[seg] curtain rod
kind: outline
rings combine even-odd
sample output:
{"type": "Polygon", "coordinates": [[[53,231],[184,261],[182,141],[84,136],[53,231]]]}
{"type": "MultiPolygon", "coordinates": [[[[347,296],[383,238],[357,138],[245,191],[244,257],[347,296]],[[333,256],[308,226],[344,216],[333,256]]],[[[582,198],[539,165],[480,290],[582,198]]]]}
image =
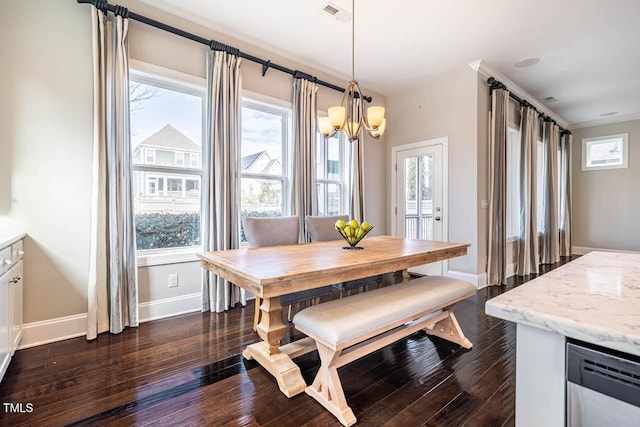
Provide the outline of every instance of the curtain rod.
{"type": "MultiPolygon", "coordinates": [[[[210,40],[163,23],[130,11],[126,8],[118,5],[111,5],[105,0],[76,0],[80,4],[90,4],[106,13],[108,10],[113,13],[145,24],[182,37],[210,47],[213,50],[223,51],[262,65],[262,77],[271,68],[291,75],[295,78],[301,78],[312,81],[322,86],[341,92],[345,93],[345,88],[323,81],[303,72],[291,69],[243,52],[238,49],[215,40],[210,40]]],[[[368,102],[372,102],[372,97],[363,95],[363,99],[368,102]]]]}
{"type": "MultiPolygon", "coordinates": [[[[509,91],[509,96],[519,103],[522,106],[531,108],[535,110],[539,115],[541,117],[547,122],[552,122],[557,125],[556,121],[532,105],[527,101],[522,99],[513,93],[509,91]]],[[[490,91],[493,91],[495,89],[499,89],[508,90],[506,86],[501,82],[497,80],[493,77],[487,79],[487,83],[490,87],[490,91]]],[[[561,136],[565,134],[570,134],[572,132],[558,125],[560,129],[561,136]]]]}

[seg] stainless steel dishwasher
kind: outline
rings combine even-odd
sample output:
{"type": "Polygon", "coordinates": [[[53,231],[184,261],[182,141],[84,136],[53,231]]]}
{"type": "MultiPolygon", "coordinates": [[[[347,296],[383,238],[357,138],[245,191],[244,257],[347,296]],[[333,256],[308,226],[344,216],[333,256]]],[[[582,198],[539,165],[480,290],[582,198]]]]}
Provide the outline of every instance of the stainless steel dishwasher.
{"type": "Polygon", "coordinates": [[[640,426],[640,358],[635,356],[568,339],[566,352],[567,374],[567,427],[613,427],[640,426]]]}

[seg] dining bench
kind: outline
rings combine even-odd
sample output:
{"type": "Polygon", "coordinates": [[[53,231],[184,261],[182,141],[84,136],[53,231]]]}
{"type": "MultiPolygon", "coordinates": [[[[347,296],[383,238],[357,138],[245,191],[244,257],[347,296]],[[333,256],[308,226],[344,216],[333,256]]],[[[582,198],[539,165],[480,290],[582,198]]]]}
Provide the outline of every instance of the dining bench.
{"type": "Polygon", "coordinates": [[[452,311],[456,303],[475,294],[477,289],[473,284],[454,278],[439,276],[425,276],[405,282],[307,308],[296,314],[293,319],[296,328],[314,340],[321,360],[321,366],[312,384],[305,389],[306,393],[314,398],[333,414],[345,426],[354,425],[356,419],[351,408],[347,405],[337,369],[400,339],[423,329],[428,333],[456,343],[469,350],[473,345],[464,335],[452,311]]]}

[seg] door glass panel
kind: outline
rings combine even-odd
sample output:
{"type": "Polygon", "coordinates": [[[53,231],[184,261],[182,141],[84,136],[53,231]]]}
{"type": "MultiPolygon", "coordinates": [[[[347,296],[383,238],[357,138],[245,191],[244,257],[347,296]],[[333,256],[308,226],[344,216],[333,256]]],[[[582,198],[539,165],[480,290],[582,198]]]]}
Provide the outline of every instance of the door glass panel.
{"type": "Polygon", "coordinates": [[[433,155],[422,156],[410,157],[405,160],[405,227],[405,237],[410,238],[433,240],[433,155]]]}
{"type": "Polygon", "coordinates": [[[420,168],[421,174],[421,185],[420,227],[420,239],[433,240],[433,155],[422,156],[420,168]]]}
{"type": "Polygon", "coordinates": [[[405,238],[418,238],[418,208],[417,204],[418,200],[418,172],[418,157],[410,157],[405,159],[405,238]]]}

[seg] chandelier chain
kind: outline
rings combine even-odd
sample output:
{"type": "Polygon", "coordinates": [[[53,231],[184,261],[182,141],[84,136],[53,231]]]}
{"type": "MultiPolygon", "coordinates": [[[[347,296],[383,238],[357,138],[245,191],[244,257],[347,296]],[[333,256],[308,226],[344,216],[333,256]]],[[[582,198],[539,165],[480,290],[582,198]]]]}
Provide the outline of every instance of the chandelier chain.
{"type": "Polygon", "coordinates": [[[365,114],[364,101],[368,99],[363,95],[358,83],[355,79],[355,0],[352,0],[352,21],[351,36],[352,48],[351,52],[352,78],[348,83],[343,95],[340,105],[328,108],[328,113],[329,117],[320,117],[318,121],[320,132],[325,138],[329,138],[335,135],[338,131],[343,130],[351,143],[359,139],[363,129],[374,139],[378,139],[384,134],[386,121],[384,115],[385,111],[384,107],[378,106],[371,106],[367,108],[365,114]]]}
{"type": "Polygon", "coordinates": [[[352,0],[352,80],[355,80],[355,0],[352,0]]]}

